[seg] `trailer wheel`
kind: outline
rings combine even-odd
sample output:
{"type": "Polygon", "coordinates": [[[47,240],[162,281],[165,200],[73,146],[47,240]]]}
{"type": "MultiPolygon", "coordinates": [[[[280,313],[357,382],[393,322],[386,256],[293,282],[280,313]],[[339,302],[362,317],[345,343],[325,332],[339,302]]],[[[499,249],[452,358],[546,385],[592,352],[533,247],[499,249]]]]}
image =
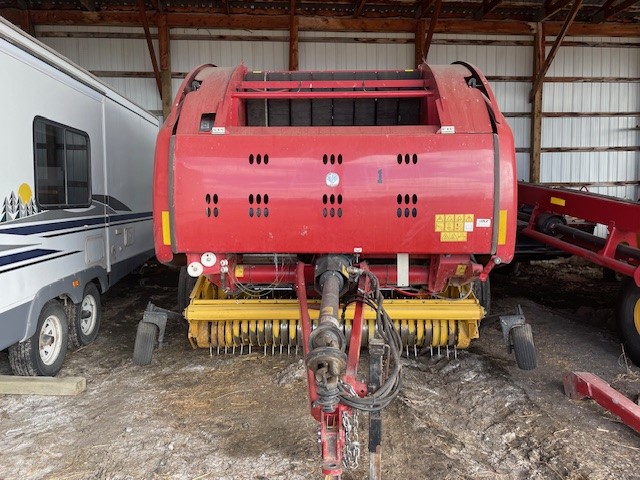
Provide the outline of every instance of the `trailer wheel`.
{"type": "Polygon", "coordinates": [[[180,268],[178,284],[178,303],[179,311],[183,312],[189,304],[190,299],[190,295],[197,281],[197,278],[191,277],[187,272],[186,265],[180,268]]]}
{"type": "Polygon", "coordinates": [[[531,325],[527,324],[520,324],[511,328],[510,334],[516,361],[518,367],[523,370],[534,370],[537,366],[537,356],[532,332],[531,325]]]}
{"type": "Polygon", "coordinates": [[[88,345],[95,340],[99,332],[101,317],[101,307],[100,294],[95,284],[91,282],[86,285],[83,295],[83,298],[80,304],[75,304],[69,303],[65,309],[67,313],[69,321],[69,346],[72,348],[77,348],[88,345]]]}
{"type": "Polygon", "coordinates": [[[158,330],[156,325],[143,321],[139,323],[136,335],[134,347],[133,358],[134,364],[143,366],[151,364],[154,349],[156,344],[157,334],[158,330]]]}
{"type": "Polygon", "coordinates": [[[628,277],[623,284],[618,303],[617,321],[619,333],[624,346],[625,352],[636,365],[640,365],[640,288],[634,284],[634,280],[628,277]]]}
{"type": "Polygon", "coordinates": [[[30,376],[55,376],[60,370],[64,361],[68,343],[68,323],[67,316],[63,307],[57,300],[51,300],[42,307],[34,335],[25,341],[16,344],[9,347],[9,358],[11,367],[15,375],[30,376]]]}

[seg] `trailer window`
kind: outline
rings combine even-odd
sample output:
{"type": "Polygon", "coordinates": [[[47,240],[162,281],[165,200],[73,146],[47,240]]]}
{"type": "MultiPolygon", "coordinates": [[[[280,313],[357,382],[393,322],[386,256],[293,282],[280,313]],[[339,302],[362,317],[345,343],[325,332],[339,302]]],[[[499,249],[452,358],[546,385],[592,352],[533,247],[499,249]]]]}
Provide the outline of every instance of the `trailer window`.
{"type": "Polygon", "coordinates": [[[36,199],[39,206],[45,208],[62,208],[85,207],[90,205],[90,169],[89,138],[86,133],[37,116],[34,120],[34,143],[36,199]]]}

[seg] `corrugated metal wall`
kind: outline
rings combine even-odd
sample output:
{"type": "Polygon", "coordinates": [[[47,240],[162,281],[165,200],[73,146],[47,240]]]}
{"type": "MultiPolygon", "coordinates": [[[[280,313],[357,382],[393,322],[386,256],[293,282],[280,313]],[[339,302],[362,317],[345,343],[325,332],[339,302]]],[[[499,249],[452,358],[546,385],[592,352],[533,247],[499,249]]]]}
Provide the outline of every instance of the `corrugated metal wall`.
{"type": "MultiPolygon", "coordinates": [[[[544,89],[541,176],[542,182],[637,182],[640,178],[640,152],[631,150],[640,144],[639,117],[631,115],[640,111],[640,40],[607,38],[566,38],[571,43],[590,42],[590,46],[562,46],[546,76],[562,81],[545,82],[544,89]],[[617,147],[615,151],[601,151],[609,147],[617,147]],[[577,81],[577,77],[588,78],[587,82],[577,81]]],[[[532,38],[519,36],[459,35],[435,35],[427,61],[434,64],[463,60],[474,64],[489,77],[502,111],[506,114],[515,134],[519,178],[529,180],[530,104],[528,100],[532,67],[532,38]]],[[[162,109],[145,40],[140,28],[38,26],[37,33],[41,40],[82,66],[99,74],[106,83],[145,108],[156,112],[162,109]],[[102,37],[118,33],[133,35],[137,38],[94,38],[56,37],[61,32],[71,32],[75,35],[83,31],[97,33],[102,37]]],[[[288,68],[288,31],[271,31],[265,32],[216,29],[171,29],[171,63],[174,76],[188,72],[193,66],[203,63],[230,66],[243,62],[253,70],[284,70],[288,68]]],[[[299,65],[301,70],[350,69],[401,69],[414,67],[413,34],[299,32],[299,65]]],[[[591,187],[592,191],[633,199],[640,197],[639,185],[591,187]]],[[[172,81],[175,95],[181,81],[179,77],[172,81]]]]}

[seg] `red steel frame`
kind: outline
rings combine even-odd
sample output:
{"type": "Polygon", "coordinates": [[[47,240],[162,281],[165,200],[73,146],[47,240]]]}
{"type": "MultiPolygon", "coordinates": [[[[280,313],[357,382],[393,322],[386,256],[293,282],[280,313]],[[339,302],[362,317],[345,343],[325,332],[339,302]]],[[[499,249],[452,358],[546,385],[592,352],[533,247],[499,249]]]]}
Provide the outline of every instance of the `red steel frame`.
{"type": "Polygon", "coordinates": [[[640,406],[635,403],[614,389],[607,383],[599,377],[591,373],[581,372],[566,372],[563,377],[563,381],[565,393],[568,397],[578,400],[585,398],[591,398],[607,410],[619,417],[624,423],[640,434],[640,406]]]}
{"type": "Polygon", "coordinates": [[[633,278],[640,287],[640,267],[637,261],[617,258],[616,251],[618,245],[624,244],[634,248],[638,248],[638,235],[640,235],[640,203],[631,202],[611,197],[586,192],[535,185],[519,181],[518,188],[518,204],[534,206],[528,225],[523,231],[524,234],[536,240],[572,254],[583,257],[597,264],[633,278]],[[555,237],[536,230],[536,221],[540,215],[547,212],[560,215],[567,215],[606,225],[608,229],[608,235],[602,248],[594,251],[586,246],[570,242],[560,237],[555,237]]]}

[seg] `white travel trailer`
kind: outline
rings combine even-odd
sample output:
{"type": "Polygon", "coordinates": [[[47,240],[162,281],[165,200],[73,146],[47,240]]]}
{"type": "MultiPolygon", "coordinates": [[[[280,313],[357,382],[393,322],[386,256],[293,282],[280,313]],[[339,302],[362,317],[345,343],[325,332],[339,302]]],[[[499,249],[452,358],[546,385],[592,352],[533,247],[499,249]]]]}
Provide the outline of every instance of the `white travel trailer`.
{"type": "Polygon", "coordinates": [[[0,18],[0,89],[3,93],[3,113],[0,117],[2,148],[0,156],[0,350],[8,348],[12,370],[19,375],[54,375],[60,370],[68,347],[87,345],[95,339],[100,325],[100,294],[153,255],[152,217],[152,181],[154,145],[159,126],[157,118],[116,93],[95,77],[0,18]]]}

